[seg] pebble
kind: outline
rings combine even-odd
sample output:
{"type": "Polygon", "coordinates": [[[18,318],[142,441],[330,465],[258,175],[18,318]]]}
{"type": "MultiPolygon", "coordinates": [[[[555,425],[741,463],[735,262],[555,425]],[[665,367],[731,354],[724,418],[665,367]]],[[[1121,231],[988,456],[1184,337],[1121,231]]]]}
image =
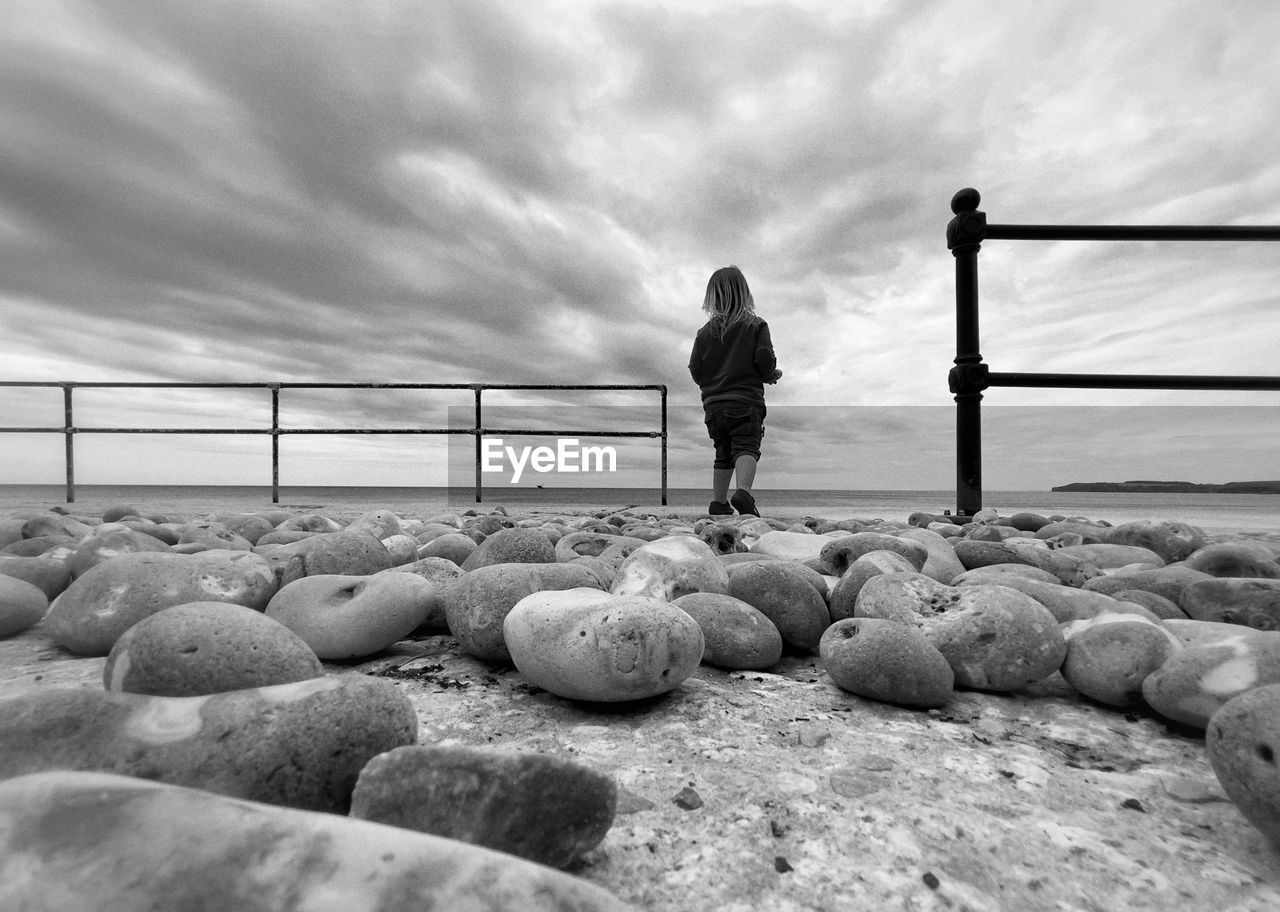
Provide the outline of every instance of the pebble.
{"type": "Polygon", "coordinates": [[[424,622],[437,593],[437,587],[421,577],[408,573],[378,573],[370,576],[327,574],[303,577],[281,587],[265,608],[266,616],[290,629],[322,660],[348,660],[375,654],[407,636],[424,622]]]}
{"type": "Polygon", "coordinates": [[[449,585],[458,579],[463,573],[456,563],[442,557],[424,557],[411,562],[393,567],[379,573],[410,573],[432,583],[431,591],[424,590],[421,596],[426,606],[426,616],[415,632],[446,632],[448,628],[445,594],[449,585]]]}
{"type": "Polygon", "coordinates": [[[311,533],[334,533],[343,530],[342,524],[335,520],[322,514],[308,513],[284,520],[276,526],[276,532],[282,532],[299,531],[311,533]]]}
{"type": "Polygon", "coordinates": [[[284,625],[262,613],[240,605],[217,602],[195,602],[167,608],[132,625],[111,647],[102,673],[106,690],[175,697],[194,696],[296,682],[325,674],[317,655],[300,637],[284,625]]]}
{"type": "Polygon", "coordinates": [[[859,556],[839,578],[831,590],[829,605],[830,618],[832,622],[854,617],[854,610],[858,595],[865,584],[871,577],[887,573],[924,571],[902,554],[890,551],[871,551],[859,556]]]}
{"type": "Polygon", "coordinates": [[[1064,632],[1067,648],[1061,671],[1064,678],[1084,696],[1120,710],[1143,705],[1143,683],[1146,677],[1161,667],[1172,653],[1182,648],[1180,641],[1160,624],[1142,616],[1115,611],[1102,613],[1083,621],[1064,632]]]}
{"type": "Polygon", "coordinates": [[[832,540],[829,536],[809,533],[777,530],[770,530],[762,535],[747,547],[750,552],[781,559],[800,561],[818,558],[824,546],[832,540]]]}
{"type": "Polygon", "coordinates": [[[29,556],[58,555],[63,556],[71,554],[82,540],[78,537],[60,534],[27,538],[11,543],[3,548],[4,553],[19,556],[29,556]]]}
{"type": "Polygon", "coordinates": [[[73,538],[78,541],[93,532],[93,527],[74,517],[57,513],[43,513],[28,519],[23,523],[22,534],[24,539],[32,539],[53,536],[73,538]]]}
{"type": "Polygon", "coordinates": [[[1061,554],[1055,550],[1028,540],[992,542],[975,541],[970,539],[957,542],[954,547],[957,556],[967,570],[994,564],[1018,563],[1030,565],[1053,574],[1062,584],[1079,587],[1092,578],[1102,575],[1102,571],[1085,560],[1061,554]]]}
{"type": "Polygon", "coordinates": [[[153,536],[125,528],[118,528],[98,532],[90,535],[80,542],[65,563],[73,578],[81,576],[92,566],[125,553],[168,552],[170,547],[153,536]]]}
{"type": "Polygon", "coordinates": [[[188,697],[170,697],[56,686],[32,687],[0,698],[0,779],[54,769],[103,771],[195,787],[230,796],[306,809],[346,813],[359,770],[374,756],[416,740],[417,718],[411,701],[390,681],[358,674],[340,674],[275,686],[188,697]]]}
{"type": "Polygon", "coordinates": [[[1101,569],[1118,568],[1136,564],[1144,564],[1154,568],[1164,566],[1166,562],[1160,555],[1150,549],[1132,545],[1094,543],[1070,545],[1056,549],[1058,553],[1085,561],[1101,569]]]}
{"type": "Polygon", "coordinates": [[[1182,589],[1180,602],[1182,609],[1189,617],[1203,621],[1220,621],[1265,630],[1280,630],[1280,580],[1265,578],[1214,578],[1194,581],[1182,589]]]}
{"type": "Polygon", "coordinates": [[[915,542],[924,546],[927,553],[926,562],[918,569],[927,576],[945,584],[951,584],[955,577],[965,570],[949,540],[937,532],[922,528],[910,528],[896,533],[899,538],[915,542]]]}
{"type": "Polygon", "coordinates": [[[555,868],[564,868],[601,843],[613,823],[619,794],[613,778],[583,765],[545,754],[459,746],[403,746],[375,757],[362,769],[353,793],[350,816],[487,847],[555,868]]]}
{"type": "Polygon", "coordinates": [[[1169,520],[1156,521],[1145,520],[1121,524],[1107,529],[1103,535],[1103,542],[1110,544],[1120,544],[1138,546],[1155,551],[1167,564],[1184,560],[1196,550],[1205,546],[1206,540],[1203,530],[1185,523],[1169,520]]]}
{"type": "Polygon", "coordinates": [[[833,539],[823,546],[818,556],[818,569],[824,574],[837,577],[841,577],[859,557],[870,552],[887,551],[901,555],[907,559],[914,570],[921,571],[929,556],[928,550],[923,544],[893,535],[878,532],[864,531],[833,539]]]}
{"type": "Polygon", "coordinates": [[[126,553],[96,565],[74,580],[51,605],[43,624],[55,643],[81,655],[106,655],[117,639],[133,624],[167,607],[197,601],[225,601],[262,611],[276,591],[276,577],[265,558],[249,552],[212,550],[189,555],[173,553],[126,553]]]}
{"type": "Polygon", "coordinates": [[[505,639],[515,666],[529,682],[563,698],[597,702],[620,702],[646,698],[670,692],[695,672],[702,659],[705,641],[697,622],[687,613],[662,599],[644,596],[616,596],[591,589],[581,588],[531,594],[514,605],[503,624],[505,639]]]}
{"type": "Polygon", "coordinates": [[[478,546],[474,539],[462,532],[451,532],[434,537],[418,548],[417,553],[419,558],[437,557],[449,560],[460,567],[478,546]]]}
{"type": "Polygon", "coordinates": [[[1046,608],[1059,623],[1088,619],[1106,611],[1120,610],[1120,602],[1117,598],[1100,593],[1066,586],[1056,581],[1046,581],[1040,578],[1028,578],[1020,574],[994,575],[988,576],[983,572],[994,568],[983,568],[973,571],[968,571],[959,578],[955,585],[961,586],[995,584],[1018,590],[1030,596],[1046,608]]]}
{"type": "Polygon", "coordinates": [[[232,513],[216,515],[214,519],[222,523],[226,528],[242,537],[252,545],[256,545],[263,536],[273,531],[275,527],[269,518],[259,513],[232,513]]]}
{"type": "Polygon", "coordinates": [[[220,549],[249,551],[253,546],[246,538],[231,530],[221,523],[210,521],[195,521],[184,524],[174,548],[189,553],[198,550],[220,549]]]}
{"type": "Polygon", "coordinates": [[[1138,570],[1119,570],[1114,573],[1088,580],[1081,588],[1109,595],[1122,590],[1133,589],[1149,591],[1168,599],[1184,610],[1182,603],[1184,589],[1193,583],[1214,578],[1205,573],[1182,566],[1167,566],[1162,568],[1138,570]]]}
{"type": "Polygon", "coordinates": [[[404,530],[401,519],[395,512],[388,509],[376,509],[364,513],[352,521],[345,527],[347,532],[365,532],[380,540],[399,535],[404,534],[404,530]]]}
{"type": "Polygon", "coordinates": [[[809,651],[817,647],[823,631],[830,625],[830,614],[822,595],[802,568],[789,561],[772,560],[737,563],[727,566],[728,594],[754,607],[768,618],[780,633],[784,646],[800,652],[809,651]]]}
{"type": "Polygon", "coordinates": [[[893,621],[871,618],[851,618],[838,621],[825,630],[819,645],[819,654],[827,674],[841,689],[869,699],[915,708],[933,708],[943,706],[953,693],[955,676],[949,662],[917,627],[893,621]]]}
{"type": "Polygon", "coordinates": [[[722,555],[747,552],[747,547],[741,530],[734,524],[707,521],[699,524],[697,531],[698,537],[708,545],[715,554],[722,555]]]}
{"type": "Polygon", "coordinates": [[[692,616],[702,630],[704,641],[703,663],[727,669],[768,669],[780,660],[784,642],[775,624],[765,615],[747,602],[726,594],[712,593],[691,593],[675,600],[672,604],[692,616]]]}
{"type": "Polygon", "coordinates": [[[0,575],[0,638],[11,636],[33,626],[43,618],[48,608],[48,598],[42,590],[33,584],[11,576],[0,575]]]}
{"type": "Polygon", "coordinates": [[[729,580],[725,565],[706,543],[690,535],[672,535],[640,546],[630,553],[619,566],[610,590],[614,595],[637,596],[663,599],[669,602],[692,592],[708,592],[729,593],[729,580]]]}
{"type": "Polygon", "coordinates": [[[1244,817],[1272,843],[1273,848],[1280,849],[1280,682],[1254,688],[1227,701],[1213,714],[1206,727],[1206,748],[1210,763],[1223,789],[1244,817]]]}
{"type": "Polygon", "coordinates": [[[31,583],[41,590],[50,601],[57,597],[71,582],[71,574],[66,561],[43,557],[24,557],[0,555],[0,576],[8,576],[31,583]]]}
{"type": "Polygon", "coordinates": [[[128,909],[347,912],[414,909],[624,912],[628,907],[605,890],[582,879],[493,850],[365,820],[238,800],[201,790],[100,773],[59,771],[26,776],[0,783],[0,896],[7,910],[128,909]]]}
{"type": "Polygon", "coordinates": [[[1198,549],[1186,558],[1183,565],[1191,569],[1200,571],[1215,577],[1243,577],[1259,579],[1280,579],[1280,566],[1273,551],[1261,542],[1225,542],[1207,545],[1198,549]]]}
{"type": "Polygon", "coordinates": [[[589,567],[574,563],[514,563],[489,565],[467,572],[445,588],[444,595],[447,626],[463,649],[471,655],[489,662],[510,663],[512,659],[504,633],[504,621],[511,610],[520,600],[536,592],[584,588],[604,590],[598,579],[589,567]]]}
{"type": "Polygon", "coordinates": [[[536,529],[524,528],[504,528],[487,535],[461,565],[464,571],[497,564],[520,563],[552,563],[556,561],[555,547],[545,534],[536,529]]]}
{"type": "Polygon", "coordinates": [[[1054,615],[1028,595],[1007,587],[991,585],[948,587],[922,575],[894,574],[873,577],[863,588],[855,608],[855,615],[912,623],[920,627],[929,641],[945,656],[955,675],[955,686],[994,691],[1012,691],[1044,679],[1059,669],[1067,648],[1054,615]]]}
{"type": "Polygon", "coordinates": [[[293,543],[269,546],[256,546],[254,550],[268,560],[281,587],[295,580],[314,575],[368,575],[394,566],[390,555],[379,539],[367,532],[334,531],[329,533],[312,535],[293,543]]]}
{"type": "Polygon", "coordinates": [[[1164,717],[1195,728],[1204,729],[1215,711],[1232,698],[1249,690],[1280,682],[1280,632],[1262,631],[1240,628],[1240,633],[1211,642],[1188,646],[1172,654],[1166,662],[1144,680],[1142,687],[1143,696],[1149,706],[1164,717]]]}

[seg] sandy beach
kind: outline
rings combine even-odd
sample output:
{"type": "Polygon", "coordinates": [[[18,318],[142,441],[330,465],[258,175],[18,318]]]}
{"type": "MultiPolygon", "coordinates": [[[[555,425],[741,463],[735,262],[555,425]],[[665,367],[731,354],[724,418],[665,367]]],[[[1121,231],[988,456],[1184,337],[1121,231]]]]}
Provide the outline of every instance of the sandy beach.
{"type": "MultiPolygon", "coordinates": [[[[419,743],[537,751],[570,759],[615,777],[620,789],[618,816],[605,841],[570,870],[643,910],[993,910],[1225,910],[1253,912],[1280,908],[1280,855],[1228,800],[1209,765],[1202,735],[1168,722],[1147,709],[1122,712],[1085,700],[1057,674],[1016,694],[961,691],[942,709],[912,710],[861,699],[834,686],[814,654],[788,656],[767,671],[727,671],[703,665],[676,690],[659,698],[618,706],[575,703],[526,685],[518,671],[473,659],[448,635],[405,640],[364,661],[325,663],[326,673],[388,677],[411,698],[419,719],[419,743]],[[675,800],[692,789],[699,806],[675,800]]],[[[39,625],[0,642],[0,694],[49,685],[101,689],[104,658],[81,658],[57,646],[39,625]]],[[[318,512],[345,523],[371,509],[389,509],[408,520],[461,512],[455,503],[422,501],[317,503],[263,499],[140,502],[144,512],[192,519],[219,512],[318,512]]],[[[53,507],[94,517],[112,504],[83,499],[74,504],[10,504],[0,513],[53,507]]],[[[629,504],[631,515],[696,519],[696,506],[629,504]]],[[[536,516],[608,513],[567,504],[536,516]]]]}

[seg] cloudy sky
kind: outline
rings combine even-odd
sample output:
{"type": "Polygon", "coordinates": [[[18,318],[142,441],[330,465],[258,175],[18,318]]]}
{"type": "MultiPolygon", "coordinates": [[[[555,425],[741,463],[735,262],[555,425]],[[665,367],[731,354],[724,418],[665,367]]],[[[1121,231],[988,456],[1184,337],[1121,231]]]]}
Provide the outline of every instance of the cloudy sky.
{"type": "MultiPolygon", "coordinates": [[[[762,487],[945,488],[953,483],[953,419],[946,379],[954,354],[953,262],[943,238],[954,192],[977,186],[991,222],[1279,224],[1280,4],[1249,2],[704,0],[5,0],[0,14],[0,380],[665,384],[670,388],[672,485],[703,485],[710,456],[686,363],[708,274],[729,262],[742,267],[772,332],[785,378],[772,389],[762,487]]],[[[992,241],[981,252],[983,353],[993,369],[1276,374],[1278,247],[1264,244],[1056,244],[992,241]]],[[[987,393],[987,487],[997,490],[1150,476],[1205,481],[1280,477],[1276,394],[996,390],[987,393]]],[[[268,438],[84,435],[76,437],[80,482],[269,482],[268,438]]],[[[445,437],[293,437],[282,440],[286,483],[446,484],[445,437]]],[[[267,393],[84,393],[75,398],[78,426],[261,427],[271,419],[267,393]]],[[[445,426],[471,407],[471,395],[283,392],[285,427],[445,426]]],[[[584,428],[657,425],[656,394],[492,395],[485,403],[512,405],[511,420],[582,418],[584,428]]],[[[62,438],[33,434],[0,437],[0,482],[60,482],[62,438]]],[[[4,388],[0,423],[14,428],[60,424],[61,392],[4,388]]],[[[656,483],[656,448],[624,461],[656,483]]]]}

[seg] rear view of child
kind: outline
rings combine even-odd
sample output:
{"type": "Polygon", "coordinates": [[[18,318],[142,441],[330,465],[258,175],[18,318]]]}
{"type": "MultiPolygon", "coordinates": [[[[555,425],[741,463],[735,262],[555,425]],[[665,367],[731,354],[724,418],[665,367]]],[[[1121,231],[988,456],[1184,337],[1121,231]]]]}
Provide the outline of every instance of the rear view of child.
{"type": "Polygon", "coordinates": [[[700,388],[707,429],[714,446],[712,498],[708,512],[713,515],[759,515],[752,493],[764,427],[766,408],[762,384],[776,382],[783,374],[777,367],[768,324],[755,314],[753,298],[741,269],[729,265],[714,272],[708,283],[703,305],[709,321],[697,332],[689,364],[691,375],[700,388]],[[731,498],[728,490],[736,472],[736,489],[731,498]]]}

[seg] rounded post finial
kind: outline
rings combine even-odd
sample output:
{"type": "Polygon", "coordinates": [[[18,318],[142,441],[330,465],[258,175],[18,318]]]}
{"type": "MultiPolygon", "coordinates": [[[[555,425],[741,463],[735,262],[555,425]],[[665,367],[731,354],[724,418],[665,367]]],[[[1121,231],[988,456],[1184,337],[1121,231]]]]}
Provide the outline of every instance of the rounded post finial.
{"type": "Polygon", "coordinates": [[[979,192],[973,188],[965,188],[958,191],[953,197],[951,203],[952,212],[957,215],[963,212],[977,211],[981,198],[979,192]]]}

